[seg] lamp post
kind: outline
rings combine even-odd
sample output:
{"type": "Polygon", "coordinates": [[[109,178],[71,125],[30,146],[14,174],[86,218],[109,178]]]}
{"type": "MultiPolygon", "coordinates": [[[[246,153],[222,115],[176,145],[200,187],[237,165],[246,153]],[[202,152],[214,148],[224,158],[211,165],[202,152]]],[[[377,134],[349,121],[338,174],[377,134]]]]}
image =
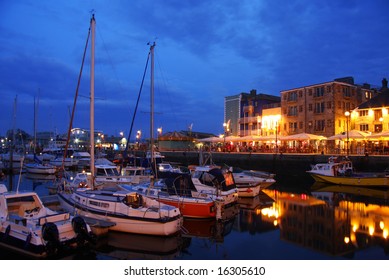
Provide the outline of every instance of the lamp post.
{"type": "Polygon", "coordinates": [[[223,123],[223,127],[224,131],[223,138],[224,139],[223,142],[223,150],[224,152],[226,148],[225,143],[226,136],[227,130],[227,123],[223,123]]]}
{"type": "Polygon", "coordinates": [[[275,137],[276,135],[275,139],[276,141],[275,140],[276,144],[275,142],[276,145],[275,150],[275,154],[277,154],[278,150],[278,121],[276,121],[275,126],[275,137]]]}
{"type": "Polygon", "coordinates": [[[346,155],[349,156],[349,122],[350,112],[348,111],[345,112],[346,120],[346,139],[347,137],[346,144],[346,155]]]}

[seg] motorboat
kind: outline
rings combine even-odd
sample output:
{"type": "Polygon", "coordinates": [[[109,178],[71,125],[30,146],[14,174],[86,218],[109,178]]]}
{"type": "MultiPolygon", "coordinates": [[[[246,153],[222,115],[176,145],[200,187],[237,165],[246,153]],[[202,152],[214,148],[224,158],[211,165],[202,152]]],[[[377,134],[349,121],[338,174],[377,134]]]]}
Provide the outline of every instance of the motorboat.
{"type": "Polygon", "coordinates": [[[157,164],[158,172],[168,172],[183,173],[180,168],[176,167],[173,167],[170,163],[166,162],[162,162],[162,163],[157,164]]]}
{"type": "Polygon", "coordinates": [[[68,212],[57,212],[45,207],[41,200],[36,192],[28,191],[23,191],[9,192],[4,184],[0,184],[0,246],[16,252],[20,254],[35,258],[40,258],[53,257],[83,246],[93,238],[90,228],[80,216],[73,216],[68,212]]]}
{"type": "Polygon", "coordinates": [[[125,186],[125,188],[135,191],[140,194],[157,200],[162,203],[174,206],[180,209],[180,211],[183,217],[192,218],[210,219],[221,218],[222,210],[222,203],[214,200],[209,196],[205,195],[201,197],[195,195],[197,191],[191,179],[190,174],[184,174],[173,172],[166,172],[166,177],[154,183],[142,184],[129,186],[125,186]]]}
{"type": "Polygon", "coordinates": [[[232,174],[229,170],[220,168],[220,167],[212,165],[206,165],[204,166],[189,166],[189,170],[191,170],[191,177],[195,187],[198,193],[197,194],[198,196],[207,195],[213,196],[215,200],[223,201],[224,206],[226,207],[237,203],[238,199],[238,191],[232,174]]]}
{"type": "Polygon", "coordinates": [[[319,163],[311,166],[311,170],[307,171],[314,179],[317,182],[327,183],[340,185],[361,186],[369,186],[380,187],[378,186],[389,187],[389,176],[383,172],[384,173],[360,172],[355,172],[353,166],[352,161],[348,157],[340,156],[333,156],[325,163],[319,163]]]}
{"type": "Polygon", "coordinates": [[[57,167],[49,164],[41,163],[33,162],[35,163],[28,163],[24,164],[24,167],[27,173],[46,175],[52,175],[56,173],[57,173],[57,167]]]}
{"type": "Polygon", "coordinates": [[[72,156],[73,156],[74,159],[77,160],[78,167],[83,168],[89,165],[90,163],[90,158],[91,156],[89,152],[83,151],[75,151],[72,156]]]}
{"type": "Polygon", "coordinates": [[[95,164],[95,179],[96,183],[110,183],[133,184],[137,184],[151,181],[150,180],[150,176],[145,174],[130,174],[131,167],[124,167],[126,168],[123,176],[119,171],[118,167],[114,165],[104,164],[95,164]]]}
{"type": "Polygon", "coordinates": [[[61,207],[69,211],[75,211],[80,215],[86,218],[90,218],[110,222],[114,224],[109,230],[132,233],[152,235],[167,236],[175,234],[180,230],[181,222],[181,215],[180,210],[176,207],[161,203],[154,199],[141,195],[134,191],[130,191],[117,184],[104,183],[93,187],[88,186],[84,186],[68,191],[65,188],[57,193],[61,207]]]}
{"type": "Polygon", "coordinates": [[[274,178],[274,174],[261,171],[251,170],[245,170],[235,167],[229,167],[232,172],[238,192],[238,197],[253,197],[257,196],[260,192],[260,190],[268,187],[274,184],[276,181],[274,178]]]}

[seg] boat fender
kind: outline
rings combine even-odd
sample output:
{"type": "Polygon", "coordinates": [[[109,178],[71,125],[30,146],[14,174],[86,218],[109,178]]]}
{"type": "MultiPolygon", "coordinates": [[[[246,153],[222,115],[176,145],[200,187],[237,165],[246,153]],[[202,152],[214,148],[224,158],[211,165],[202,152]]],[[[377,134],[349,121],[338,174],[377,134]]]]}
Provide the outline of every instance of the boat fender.
{"type": "Polygon", "coordinates": [[[10,233],[11,227],[11,225],[8,225],[5,230],[5,232],[3,236],[3,240],[6,240],[8,237],[10,233]]]}
{"type": "Polygon", "coordinates": [[[27,235],[26,240],[24,246],[25,250],[26,249],[28,248],[32,238],[32,236],[31,232],[27,235]]]}

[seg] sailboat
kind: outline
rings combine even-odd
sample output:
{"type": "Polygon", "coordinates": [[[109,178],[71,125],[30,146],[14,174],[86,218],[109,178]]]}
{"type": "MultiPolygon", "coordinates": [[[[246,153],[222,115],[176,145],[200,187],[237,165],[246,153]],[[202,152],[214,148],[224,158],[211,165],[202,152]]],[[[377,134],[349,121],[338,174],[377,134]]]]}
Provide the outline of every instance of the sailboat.
{"type": "Polygon", "coordinates": [[[91,69],[90,98],[91,104],[90,115],[90,140],[91,146],[90,155],[91,155],[89,180],[87,185],[76,189],[72,191],[65,189],[58,193],[60,203],[63,208],[75,211],[82,216],[90,218],[112,222],[114,224],[109,230],[124,232],[151,235],[167,236],[177,234],[180,229],[182,217],[179,209],[173,206],[167,205],[150,198],[141,195],[133,191],[127,190],[118,184],[104,183],[98,185],[95,183],[94,138],[94,51],[95,29],[95,19],[93,14],[90,23],[91,41],[91,69]]]}

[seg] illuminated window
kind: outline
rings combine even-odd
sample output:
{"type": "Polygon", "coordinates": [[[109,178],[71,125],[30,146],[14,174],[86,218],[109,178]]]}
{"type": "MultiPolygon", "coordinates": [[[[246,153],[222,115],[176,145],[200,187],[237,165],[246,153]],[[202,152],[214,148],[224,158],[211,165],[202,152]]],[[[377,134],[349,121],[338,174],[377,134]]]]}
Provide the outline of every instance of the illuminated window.
{"type": "Polygon", "coordinates": [[[369,131],[369,125],[367,124],[360,124],[360,131],[369,131]]]}

